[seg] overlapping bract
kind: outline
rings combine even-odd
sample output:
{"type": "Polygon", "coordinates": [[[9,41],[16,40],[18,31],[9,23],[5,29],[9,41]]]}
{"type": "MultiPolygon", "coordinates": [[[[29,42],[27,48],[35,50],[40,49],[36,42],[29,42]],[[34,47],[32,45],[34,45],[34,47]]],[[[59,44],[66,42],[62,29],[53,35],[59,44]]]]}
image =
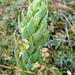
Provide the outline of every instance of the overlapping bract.
{"type": "MultiPolygon", "coordinates": [[[[18,18],[18,24],[19,30],[22,36],[23,41],[22,39],[21,42],[24,42],[24,38],[25,39],[29,41],[28,45],[25,45],[26,46],[25,49],[22,51],[20,49],[19,43],[18,45],[16,38],[15,37],[15,32],[14,34],[15,44],[16,42],[15,56],[17,63],[19,67],[20,68],[26,70],[31,71],[31,63],[35,63],[37,60],[41,65],[42,63],[42,58],[41,60],[42,54],[40,50],[43,46],[48,36],[48,32],[46,31],[47,25],[48,10],[47,9],[47,2],[44,0],[34,0],[33,3],[30,4],[28,8],[27,15],[26,13],[25,17],[23,11],[25,10],[22,10],[22,22],[20,19],[20,15],[18,18]],[[20,59],[17,54],[17,48],[20,52],[19,53],[21,52],[21,54],[20,59]],[[27,49],[26,48],[28,46],[29,46],[27,49]]],[[[26,73],[20,72],[20,74],[25,75],[29,75],[26,73]]]]}

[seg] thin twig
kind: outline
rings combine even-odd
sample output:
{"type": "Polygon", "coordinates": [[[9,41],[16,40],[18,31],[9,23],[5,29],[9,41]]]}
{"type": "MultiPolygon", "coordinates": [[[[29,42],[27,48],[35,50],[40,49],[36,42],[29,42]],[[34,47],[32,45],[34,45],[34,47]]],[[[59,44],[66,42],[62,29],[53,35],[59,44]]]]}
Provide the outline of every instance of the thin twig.
{"type": "Polygon", "coordinates": [[[7,40],[7,38],[3,32],[1,30],[0,32],[2,34],[7,40]]]}
{"type": "MultiPolygon", "coordinates": [[[[64,17],[70,26],[71,28],[72,26],[66,15],[64,15],[61,11],[61,15],[64,16],[64,17]]],[[[75,31],[74,28],[73,31],[75,31]]]]}
{"type": "Polygon", "coordinates": [[[25,7],[28,7],[26,6],[22,3],[16,3],[12,2],[9,4],[17,5],[21,5],[25,7]]]}
{"type": "Polygon", "coordinates": [[[36,73],[24,70],[16,68],[5,66],[0,64],[0,67],[8,68],[9,69],[16,70],[28,73],[32,74],[36,74],[36,73]]]}
{"type": "Polygon", "coordinates": [[[66,21],[65,24],[65,26],[68,39],[70,47],[71,47],[71,51],[72,49],[72,48],[69,35],[67,25],[66,21]]]}
{"type": "Polygon", "coordinates": [[[72,27],[71,23],[70,22],[66,16],[62,13],[61,13],[65,18],[66,19],[65,22],[66,33],[67,33],[69,44],[71,48],[71,50],[73,50],[71,44],[69,35],[67,25],[66,20],[68,22],[71,27],[72,27]]]}
{"type": "Polygon", "coordinates": [[[62,13],[61,12],[62,16],[64,16],[66,20],[69,24],[71,26],[72,26],[70,22],[66,16],[62,13]]]}
{"type": "Polygon", "coordinates": [[[7,40],[11,40],[9,39],[13,37],[13,35],[12,35],[10,36],[9,36],[3,44],[4,45],[9,41],[7,40]]]}

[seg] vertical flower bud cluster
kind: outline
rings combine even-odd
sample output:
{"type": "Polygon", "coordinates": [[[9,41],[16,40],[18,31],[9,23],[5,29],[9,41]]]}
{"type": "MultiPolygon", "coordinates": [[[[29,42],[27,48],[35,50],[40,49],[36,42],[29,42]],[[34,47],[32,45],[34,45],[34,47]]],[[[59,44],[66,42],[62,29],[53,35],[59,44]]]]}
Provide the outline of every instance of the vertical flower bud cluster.
{"type": "MultiPolygon", "coordinates": [[[[17,41],[15,36],[16,30],[14,33],[14,37],[16,46],[15,51],[15,55],[16,61],[20,69],[31,71],[32,66],[34,66],[35,69],[44,70],[46,69],[43,65],[41,61],[42,61],[41,53],[42,52],[45,58],[48,57],[50,57],[49,50],[47,48],[43,48],[43,46],[48,36],[47,25],[48,10],[47,5],[47,0],[35,0],[29,5],[27,13],[24,17],[24,12],[23,14],[24,8],[22,11],[22,16],[21,14],[22,22],[20,19],[20,14],[18,17],[18,25],[19,31],[21,34],[21,41],[19,38],[17,41]],[[37,61],[40,63],[35,63],[37,61]],[[40,50],[41,48],[41,51],[40,50]]],[[[22,75],[28,75],[27,73],[21,72],[19,73],[22,75]]]]}

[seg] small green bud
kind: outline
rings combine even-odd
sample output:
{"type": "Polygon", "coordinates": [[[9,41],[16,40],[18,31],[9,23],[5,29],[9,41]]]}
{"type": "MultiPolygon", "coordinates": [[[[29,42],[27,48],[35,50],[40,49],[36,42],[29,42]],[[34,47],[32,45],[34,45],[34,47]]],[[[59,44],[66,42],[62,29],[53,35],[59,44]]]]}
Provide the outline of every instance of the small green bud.
{"type": "Polygon", "coordinates": [[[43,67],[42,65],[41,70],[46,70],[47,69],[44,65],[43,67]]]}
{"type": "Polygon", "coordinates": [[[29,44],[29,41],[27,39],[23,39],[22,38],[21,43],[28,44],[29,44]]]}
{"type": "Polygon", "coordinates": [[[49,57],[52,56],[48,53],[44,53],[44,57],[49,57]]]}
{"type": "Polygon", "coordinates": [[[43,53],[48,52],[49,54],[49,49],[47,48],[42,48],[40,51],[43,53]]]}
{"type": "Polygon", "coordinates": [[[41,67],[42,66],[38,63],[32,63],[32,66],[37,69],[40,69],[41,67]]]}

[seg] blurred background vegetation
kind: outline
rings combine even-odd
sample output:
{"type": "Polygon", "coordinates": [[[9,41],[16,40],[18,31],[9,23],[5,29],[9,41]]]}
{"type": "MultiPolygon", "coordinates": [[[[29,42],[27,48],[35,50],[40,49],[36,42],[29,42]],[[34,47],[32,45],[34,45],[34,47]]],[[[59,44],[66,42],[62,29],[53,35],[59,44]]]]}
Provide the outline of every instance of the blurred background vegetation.
{"type": "MultiPolygon", "coordinates": [[[[75,60],[74,61],[75,57],[75,4],[74,0],[48,0],[49,2],[49,16],[47,21],[48,25],[48,30],[50,35],[47,40],[45,44],[45,47],[48,47],[50,51],[51,57],[52,58],[50,58],[48,63],[50,67],[54,66],[58,68],[60,70],[61,74],[62,75],[67,75],[67,71],[69,70],[72,74],[73,75],[74,75],[75,69],[75,62],[74,64],[75,60]],[[50,3],[51,4],[55,5],[53,4],[59,5],[57,4],[61,5],[59,4],[65,5],[73,9],[73,12],[70,12],[66,10],[62,10],[56,9],[52,10],[50,7],[50,3]]],[[[5,65],[11,67],[17,67],[16,64],[14,55],[15,43],[14,45],[13,33],[15,29],[18,29],[18,25],[17,18],[18,20],[18,15],[21,14],[22,9],[25,9],[24,13],[26,14],[28,5],[28,0],[0,0],[0,64],[5,65]]],[[[12,70],[0,67],[0,75],[14,75],[14,72],[12,70]]],[[[18,32],[15,34],[19,35],[18,32]]],[[[34,0],[30,0],[32,1],[34,0]]]]}

